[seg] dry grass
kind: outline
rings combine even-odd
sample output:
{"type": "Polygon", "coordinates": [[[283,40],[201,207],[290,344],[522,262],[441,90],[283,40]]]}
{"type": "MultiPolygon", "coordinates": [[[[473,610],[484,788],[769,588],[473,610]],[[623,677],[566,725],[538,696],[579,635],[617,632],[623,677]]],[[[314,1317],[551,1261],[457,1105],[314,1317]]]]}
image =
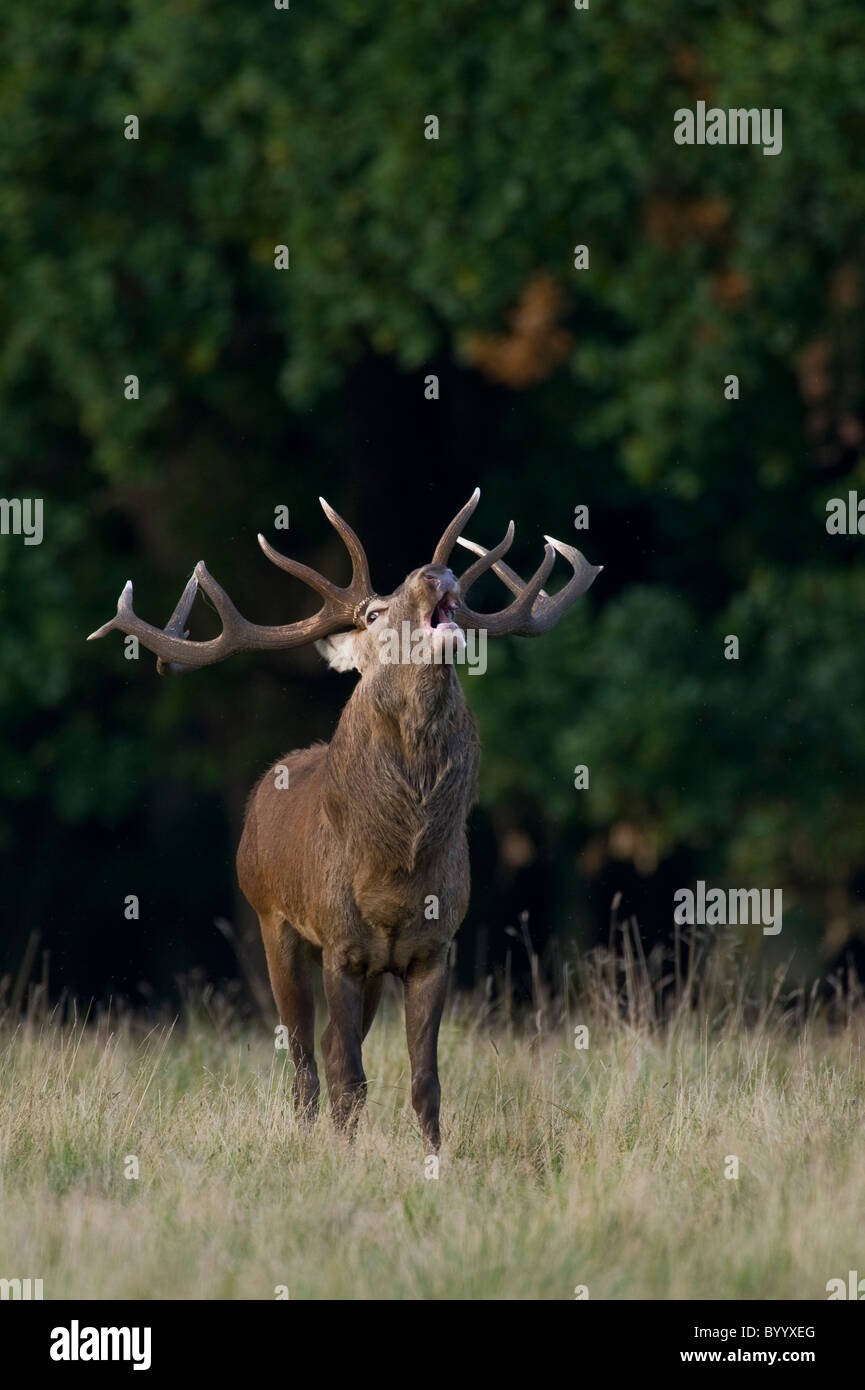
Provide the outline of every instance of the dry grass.
{"type": "Polygon", "coordinates": [[[557,1009],[540,998],[531,1031],[455,1004],[441,1034],[445,1142],[438,1181],[425,1178],[424,1155],[408,1103],[407,1065],[398,1009],[389,1006],[367,1040],[369,1104],[353,1147],[336,1136],[325,1116],[309,1129],[297,1126],[288,1107],[289,1065],[260,1032],[247,1031],[212,1008],[193,1009],[181,1023],[144,1032],[131,1020],[60,1024],[50,1016],[0,1028],[0,1276],[43,1278],[46,1298],[273,1298],[276,1285],[287,1285],[293,1299],[571,1299],[576,1285],[588,1285],[591,1298],[825,1298],[825,1281],[865,1267],[860,1221],[865,1205],[863,1025],[854,1016],[834,1030],[818,1017],[794,1022],[772,1003],[754,1008],[722,966],[691,1007],[678,1006],[662,1024],[649,986],[635,975],[622,993],[603,965],[587,983],[592,1006],[557,1009]],[[572,1044],[575,1023],[589,1024],[590,1046],[579,1052],[572,1044]],[[724,1178],[727,1155],[739,1157],[739,1180],[724,1178]],[[138,1156],[140,1178],[124,1177],[125,1156],[138,1156]]]}

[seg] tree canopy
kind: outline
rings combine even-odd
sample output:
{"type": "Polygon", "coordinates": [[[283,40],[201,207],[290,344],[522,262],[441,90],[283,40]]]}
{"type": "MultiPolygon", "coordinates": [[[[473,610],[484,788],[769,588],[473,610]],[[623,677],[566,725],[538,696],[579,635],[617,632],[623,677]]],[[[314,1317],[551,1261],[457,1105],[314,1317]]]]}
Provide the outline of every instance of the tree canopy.
{"type": "MultiPolygon", "coordinates": [[[[484,740],[481,800],[500,837],[502,808],[526,808],[574,850],[574,875],[587,884],[585,845],[620,851],[645,877],[679,851],[715,875],[785,886],[811,939],[861,926],[865,759],[862,536],[827,533],[826,502],[864,487],[862,329],[865,14],[855,0],[601,4],[476,3],[235,7],[196,0],[59,0],[48,13],[8,0],[0,77],[0,475],[4,497],[43,497],[46,533],[40,546],[0,535],[1,851],[15,951],[28,927],[73,920],[90,944],[114,941],[125,883],[159,860],[169,872],[150,888],[152,908],[198,925],[232,909],[230,843],[253,778],[282,750],[328,734],[347,689],[308,656],[239,659],[208,675],[158,683],[149,661],[126,662],[120,641],[85,647],[131,576],[139,612],[165,622],[195,561],[203,557],[249,615],[269,622],[300,614],[304,593],[266,567],[253,541],[282,503],[292,517],[282,548],[318,564],[343,565],[314,499],[321,490],[360,531],[385,589],[419,561],[476,482],[485,490],[472,538],[491,545],[516,517],[515,567],[535,568],[544,530],[576,545],[605,570],[582,605],[547,639],[502,644],[484,678],[466,680],[484,740]],[[676,144],[673,113],[696,104],[783,111],[783,149],[676,144]],[[590,789],[574,789],[575,765],[590,767],[590,789]],[[576,506],[589,507],[589,529],[574,531],[576,506]]],[[[108,976],[134,983],[117,944],[108,976]]],[[[570,921],[573,883],[550,917],[570,921]]]]}

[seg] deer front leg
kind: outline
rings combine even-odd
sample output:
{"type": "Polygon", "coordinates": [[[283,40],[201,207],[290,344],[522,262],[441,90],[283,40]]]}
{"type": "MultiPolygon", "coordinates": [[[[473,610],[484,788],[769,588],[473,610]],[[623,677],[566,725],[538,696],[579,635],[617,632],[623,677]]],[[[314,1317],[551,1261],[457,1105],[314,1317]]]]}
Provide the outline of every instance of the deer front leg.
{"type": "Polygon", "coordinates": [[[317,1112],[319,1096],[319,1082],[314,1053],[315,1006],[309,946],[295,929],[282,920],[281,914],[260,917],[261,927],[272,990],[282,1023],[287,1028],[289,1052],[295,1069],[292,1091],[294,1110],[304,1119],[314,1119],[317,1112]]]}
{"type": "Polygon", "coordinates": [[[410,965],[405,977],[405,1013],[407,1042],[410,1059],[412,1103],[419,1120],[424,1141],[432,1152],[440,1148],[439,1114],[440,1110],[440,1088],[437,1065],[437,1044],[447,985],[447,947],[439,955],[410,965]]]}
{"type": "Polygon", "coordinates": [[[362,1041],[364,1033],[364,1013],[365,981],[362,974],[325,958],[323,964],[323,983],[331,1020],[321,1036],[328,1090],[334,1119],[339,1127],[353,1133],[366,1096],[366,1080],[362,1063],[362,1041]]]}

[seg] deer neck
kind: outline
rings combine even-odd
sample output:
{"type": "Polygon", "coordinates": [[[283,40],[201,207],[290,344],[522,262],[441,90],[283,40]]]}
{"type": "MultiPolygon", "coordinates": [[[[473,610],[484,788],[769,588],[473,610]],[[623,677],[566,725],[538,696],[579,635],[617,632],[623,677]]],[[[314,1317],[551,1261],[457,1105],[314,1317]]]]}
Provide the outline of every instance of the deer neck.
{"type": "Polygon", "coordinates": [[[342,718],[351,728],[354,741],[362,737],[370,748],[378,748],[390,758],[397,758],[409,770],[415,765],[446,760],[449,754],[449,739],[469,715],[462,689],[452,665],[412,667],[387,667],[360,682],[347,705],[342,718]]]}
{"type": "Polygon", "coordinates": [[[478,746],[474,723],[452,666],[411,671],[413,678],[394,681],[361,680],[344,710],[328,751],[324,810],[342,838],[353,843],[359,853],[398,873],[415,870],[421,850],[431,844],[428,822],[432,813],[447,827],[447,836],[463,832],[466,816],[474,795],[478,746]]]}

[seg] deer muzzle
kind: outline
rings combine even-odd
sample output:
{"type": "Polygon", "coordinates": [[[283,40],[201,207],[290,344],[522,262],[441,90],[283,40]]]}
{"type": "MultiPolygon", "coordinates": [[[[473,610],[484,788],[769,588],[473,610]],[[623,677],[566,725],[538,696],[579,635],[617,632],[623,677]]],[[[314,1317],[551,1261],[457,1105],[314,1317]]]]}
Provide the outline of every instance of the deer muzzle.
{"type": "Polygon", "coordinates": [[[431,628],[454,628],[458,625],[452,619],[458,604],[458,582],[448,567],[435,565],[424,570],[419,577],[428,594],[432,606],[425,616],[425,624],[431,628]]]}

